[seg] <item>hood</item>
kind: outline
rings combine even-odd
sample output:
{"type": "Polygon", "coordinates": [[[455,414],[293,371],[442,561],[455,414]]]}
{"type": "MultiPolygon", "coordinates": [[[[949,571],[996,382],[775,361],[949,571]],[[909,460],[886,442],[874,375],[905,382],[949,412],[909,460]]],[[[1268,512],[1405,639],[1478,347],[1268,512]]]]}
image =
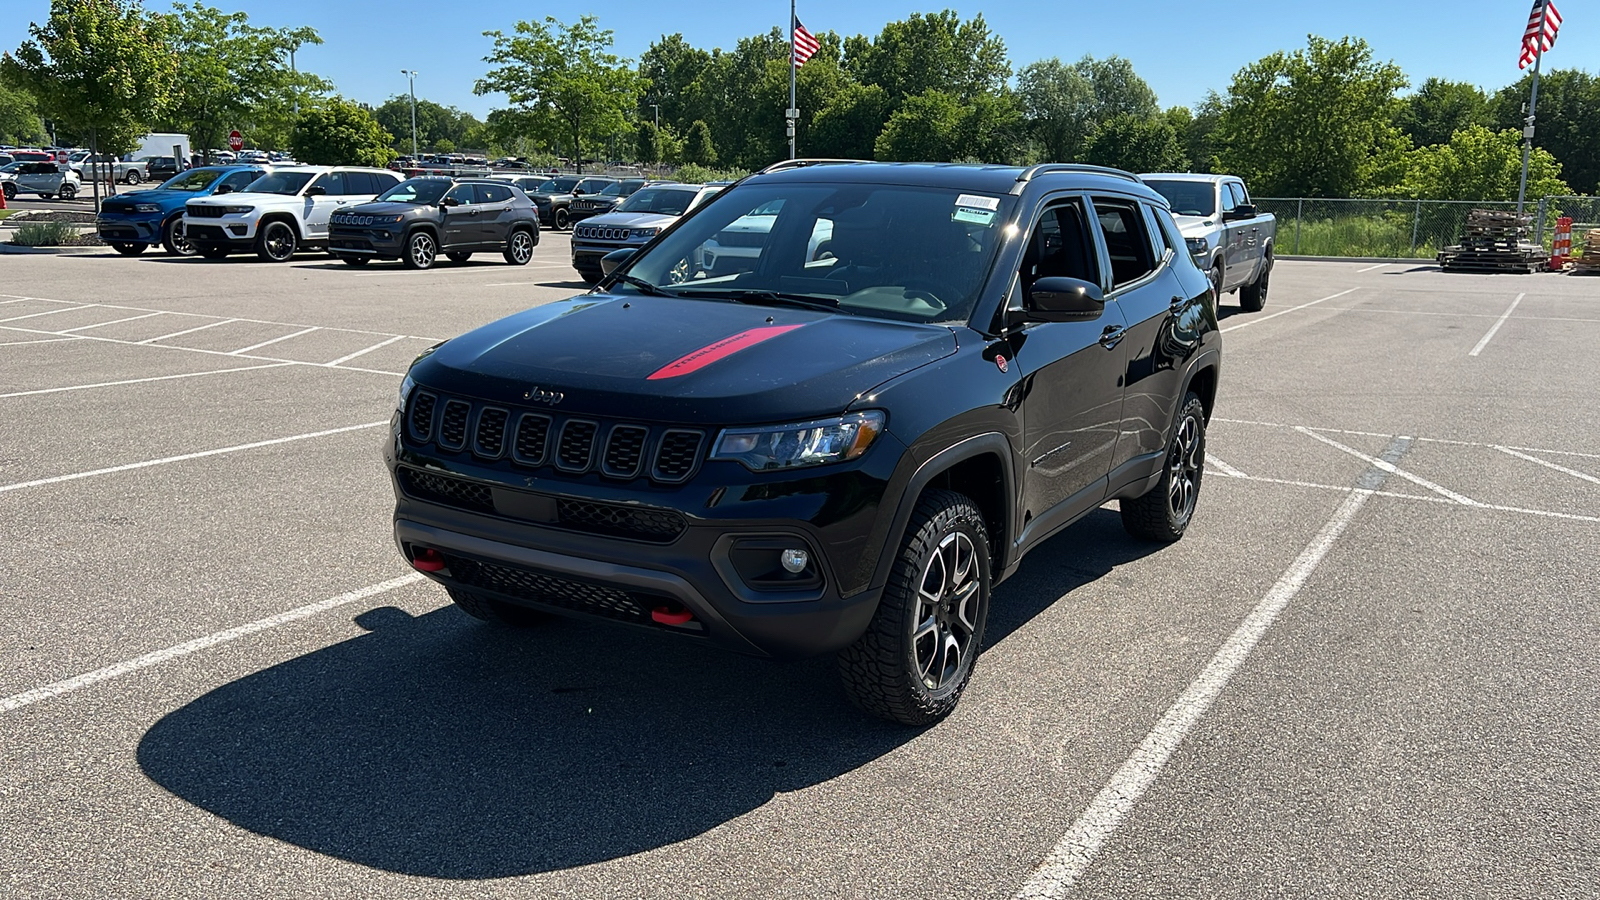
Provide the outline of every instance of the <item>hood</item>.
{"type": "Polygon", "coordinates": [[[208,194],[200,196],[195,200],[223,206],[284,204],[291,205],[308,198],[295,195],[255,192],[235,192],[221,195],[208,194]]]}
{"type": "Polygon", "coordinates": [[[818,312],[699,299],[591,294],[525,311],[450,340],[415,365],[411,373],[420,386],[513,406],[530,407],[526,396],[535,389],[562,393],[561,412],[687,425],[730,425],[795,421],[841,414],[860,396],[886,381],[957,351],[955,335],[947,328],[818,312]]]}
{"type": "Polygon", "coordinates": [[[425,204],[387,201],[383,202],[368,202],[358,204],[336,210],[341,214],[374,215],[412,215],[421,210],[432,210],[436,212],[438,207],[425,204]]]}
{"type": "Polygon", "coordinates": [[[209,192],[195,192],[151,189],[145,190],[120,193],[106,199],[107,203],[113,200],[131,203],[152,203],[164,206],[181,205],[192,199],[209,196],[209,192]]]}
{"type": "Polygon", "coordinates": [[[612,212],[595,216],[582,220],[582,224],[602,227],[625,228],[639,228],[664,227],[676,221],[677,217],[655,213],[612,212]]]}
{"type": "Polygon", "coordinates": [[[1212,217],[1174,214],[1173,217],[1181,232],[1185,237],[1198,236],[1203,236],[1210,230],[1220,226],[1220,221],[1212,217]]]}

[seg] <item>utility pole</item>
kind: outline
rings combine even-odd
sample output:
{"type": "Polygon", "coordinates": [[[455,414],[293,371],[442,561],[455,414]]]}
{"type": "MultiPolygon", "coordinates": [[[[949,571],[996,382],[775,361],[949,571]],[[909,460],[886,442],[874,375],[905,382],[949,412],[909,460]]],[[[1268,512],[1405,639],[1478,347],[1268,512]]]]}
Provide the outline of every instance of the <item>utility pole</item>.
{"type": "Polygon", "coordinates": [[[298,89],[297,70],[295,60],[296,47],[292,46],[289,49],[291,65],[291,73],[295,76],[292,80],[295,82],[292,105],[295,118],[298,118],[298,89]]]}
{"type": "Polygon", "coordinates": [[[655,103],[650,103],[649,105],[653,108],[654,116],[654,125],[658,131],[659,129],[659,104],[655,103]]]}
{"type": "Polygon", "coordinates": [[[416,117],[415,78],[418,73],[414,70],[401,70],[403,74],[408,74],[410,83],[411,119],[411,125],[413,152],[412,157],[414,163],[418,155],[418,150],[416,117]]]}
{"type": "Polygon", "coordinates": [[[1536,51],[1531,96],[1524,127],[1524,144],[1517,207],[1517,215],[1522,216],[1524,209],[1529,166],[1535,128],[1535,114],[1539,88],[1543,46],[1542,34],[1536,40],[1536,51]]]}
{"type": "Polygon", "coordinates": [[[795,5],[795,0],[791,0],[790,45],[791,68],[790,75],[790,99],[789,106],[786,111],[787,133],[789,144],[789,159],[796,159],[796,126],[798,115],[796,96],[796,82],[797,68],[795,52],[795,35],[797,16],[795,5]]]}

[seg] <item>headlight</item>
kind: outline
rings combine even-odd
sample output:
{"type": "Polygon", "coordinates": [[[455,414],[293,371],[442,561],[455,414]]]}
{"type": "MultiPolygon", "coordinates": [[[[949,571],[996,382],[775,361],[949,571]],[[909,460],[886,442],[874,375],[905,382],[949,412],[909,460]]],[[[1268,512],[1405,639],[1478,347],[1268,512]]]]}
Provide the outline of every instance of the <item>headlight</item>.
{"type": "Polygon", "coordinates": [[[250,206],[226,206],[222,208],[224,214],[239,215],[247,214],[253,212],[254,208],[250,206]]]}
{"type": "Polygon", "coordinates": [[[375,216],[371,217],[374,224],[394,224],[400,222],[404,217],[398,214],[391,215],[375,216]]]}
{"type": "Polygon", "coordinates": [[[146,204],[142,203],[135,205],[135,211],[139,213],[157,213],[161,212],[161,208],[157,205],[153,204],[146,204]]]}
{"type": "Polygon", "coordinates": [[[882,432],[885,420],[884,412],[874,410],[848,414],[839,418],[784,425],[723,430],[710,458],[737,461],[754,471],[814,466],[856,459],[862,455],[882,432]]]}
{"type": "Polygon", "coordinates": [[[404,378],[400,387],[396,409],[396,411],[403,413],[410,394],[415,389],[415,383],[412,377],[408,374],[404,378]]]}
{"type": "Polygon", "coordinates": [[[631,230],[630,237],[634,239],[650,239],[656,236],[660,232],[661,228],[637,228],[631,230]]]}
{"type": "Polygon", "coordinates": [[[1207,239],[1203,237],[1192,237],[1186,238],[1186,242],[1192,255],[1200,256],[1208,253],[1210,248],[1207,239]]]}

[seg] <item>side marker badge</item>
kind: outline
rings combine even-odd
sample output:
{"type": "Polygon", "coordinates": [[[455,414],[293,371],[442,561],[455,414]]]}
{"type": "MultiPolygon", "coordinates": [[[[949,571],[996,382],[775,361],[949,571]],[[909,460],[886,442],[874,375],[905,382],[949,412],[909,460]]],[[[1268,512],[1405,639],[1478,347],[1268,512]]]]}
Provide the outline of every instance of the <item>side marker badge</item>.
{"type": "Polygon", "coordinates": [[[1007,358],[998,354],[995,358],[995,362],[1000,372],[1004,373],[1008,372],[1009,367],[1007,358]]]}

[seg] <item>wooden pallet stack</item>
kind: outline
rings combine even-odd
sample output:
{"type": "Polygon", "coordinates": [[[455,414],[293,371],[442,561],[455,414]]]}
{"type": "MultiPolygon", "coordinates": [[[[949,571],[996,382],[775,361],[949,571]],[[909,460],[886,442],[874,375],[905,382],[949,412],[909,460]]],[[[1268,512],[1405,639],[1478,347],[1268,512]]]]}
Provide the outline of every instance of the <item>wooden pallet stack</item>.
{"type": "Polygon", "coordinates": [[[1572,258],[1571,265],[1571,271],[1577,274],[1600,274],[1600,229],[1592,229],[1587,232],[1582,255],[1572,258]]]}
{"type": "Polygon", "coordinates": [[[1460,245],[1445,248],[1438,253],[1438,260],[1442,269],[1449,271],[1489,273],[1533,273],[1547,268],[1549,253],[1541,246],[1528,241],[1531,217],[1507,211],[1475,209],[1467,216],[1466,231],[1460,245]]]}

